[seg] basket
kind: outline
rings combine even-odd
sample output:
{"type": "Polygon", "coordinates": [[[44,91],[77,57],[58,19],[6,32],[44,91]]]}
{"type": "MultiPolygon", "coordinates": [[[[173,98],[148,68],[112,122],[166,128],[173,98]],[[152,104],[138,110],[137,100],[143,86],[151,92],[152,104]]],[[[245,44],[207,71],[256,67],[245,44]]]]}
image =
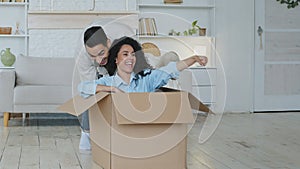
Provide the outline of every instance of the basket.
{"type": "Polygon", "coordinates": [[[160,56],[161,54],[159,48],[154,44],[150,42],[146,42],[142,44],[142,46],[144,53],[150,53],[155,56],[160,56]]]}
{"type": "Polygon", "coordinates": [[[182,3],[184,1],[182,0],[164,0],[164,3],[182,3]]]}
{"type": "Polygon", "coordinates": [[[11,34],[12,30],[12,27],[0,27],[0,34],[11,34]]]}

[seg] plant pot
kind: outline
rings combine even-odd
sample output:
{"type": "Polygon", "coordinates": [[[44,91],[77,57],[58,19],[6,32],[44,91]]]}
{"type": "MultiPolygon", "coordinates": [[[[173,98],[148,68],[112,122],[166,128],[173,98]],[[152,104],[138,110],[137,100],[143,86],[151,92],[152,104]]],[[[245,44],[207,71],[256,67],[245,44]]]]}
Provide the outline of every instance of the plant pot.
{"type": "Polygon", "coordinates": [[[0,53],[1,59],[2,64],[5,66],[12,66],[14,63],[16,59],[15,55],[10,52],[10,48],[6,48],[6,50],[2,50],[0,53]]]}
{"type": "Polygon", "coordinates": [[[199,36],[206,36],[206,28],[200,28],[199,31],[199,36]]]}

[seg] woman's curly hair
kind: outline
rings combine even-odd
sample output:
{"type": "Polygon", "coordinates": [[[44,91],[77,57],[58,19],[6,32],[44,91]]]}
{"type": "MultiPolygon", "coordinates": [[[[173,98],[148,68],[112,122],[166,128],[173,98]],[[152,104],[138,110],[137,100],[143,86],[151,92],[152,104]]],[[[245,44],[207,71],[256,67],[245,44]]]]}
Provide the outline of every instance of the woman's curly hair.
{"type": "Polygon", "coordinates": [[[125,36],[118,39],[114,40],[109,50],[108,61],[105,67],[107,70],[109,75],[111,76],[115,74],[117,69],[116,59],[120,50],[123,45],[130,45],[133,49],[135,53],[136,58],[136,62],[134,68],[134,73],[144,76],[143,70],[146,69],[152,68],[147,62],[143,51],[141,45],[135,39],[128,37],[125,36]]]}

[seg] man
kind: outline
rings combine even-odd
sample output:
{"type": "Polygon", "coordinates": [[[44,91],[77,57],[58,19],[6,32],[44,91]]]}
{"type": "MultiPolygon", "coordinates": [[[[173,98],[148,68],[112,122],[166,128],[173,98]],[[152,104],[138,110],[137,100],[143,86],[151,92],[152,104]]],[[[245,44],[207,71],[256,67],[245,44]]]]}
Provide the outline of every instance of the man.
{"type": "MultiPolygon", "coordinates": [[[[87,29],[84,33],[84,40],[83,38],[86,53],[78,57],[77,62],[77,67],[81,81],[86,80],[94,80],[99,78],[106,73],[106,69],[102,66],[105,65],[107,61],[108,50],[110,46],[110,42],[101,26],[94,26],[87,29]]],[[[82,129],[79,147],[80,152],[87,152],[91,149],[89,137],[89,130],[90,132],[89,122],[88,109],[80,116],[81,120],[81,129],[82,129]]]]}
{"type": "MultiPolygon", "coordinates": [[[[86,28],[84,32],[81,40],[81,44],[77,53],[78,54],[76,62],[76,70],[78,73],[80,81],[95,80],[100,78],[107,73],[107,72],[104,66],[107,62],[108,51],[110,47],[112,41],[117,38],[121,37],[125,35],[130,36],[135,36],[135,30],[126,24],[124,24],[121,22],[112,22],[112,19],[101,19],[103,20],[94,23],[90,26],[86,28]]],[[[90,129],[89,124],[88,109],[80,117],[81,127],[82,131],[79,145],[79,149],[81,153],[89,152],[91,148],[90,146],[89,133],[90,129]]]]}

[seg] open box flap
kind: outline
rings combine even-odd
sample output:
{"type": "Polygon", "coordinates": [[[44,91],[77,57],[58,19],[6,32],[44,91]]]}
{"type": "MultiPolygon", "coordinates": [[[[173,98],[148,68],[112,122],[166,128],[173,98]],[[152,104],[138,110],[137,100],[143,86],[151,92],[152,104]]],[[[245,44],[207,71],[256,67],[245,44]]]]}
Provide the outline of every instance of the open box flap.
{"type": "Polygon", "coordinates": [[[64,105],[59,106],[58,109],[60,111],[66,112],[73,115],[78,116],[88,109],[96,103],[104,98],[110,94],[111,93],[104,92],[100,92],[95,95],[91,96],[87,98],[86,99],[78,95],[77,95],[63,104],[64,105]]]}
{"type": "Polygon", "coordinates": [[[208,113],[213,113],[210,109],[199,100],[194,96],[193,95],[189,93],[188,96],[191,107],[193,110],[196,110],[208,113]]]}
{"type": "MultiPolygon", "coordinates": [[[[203,112],[215,114],[213,111],[212,111],[197,98],[192,94],[187,92],[185,93],[188,93],[188,97],[189,101],[190,104],[192,109],[195,110],[201,111],[203,112]]],[[[158,90],[165,92],[177,92],[175,91],[180,92],[180,91],[183,92],[180,90],[174,89],[166,87],[162,87],[158,90]]]]}
{"type": "Polygon", "coordinates": [[[185,123],[193,123],[194,119],[189,102],[188,96],[187,92],[176,91],[178,92],[164,92],[142,93],[117,93],[112,95],[114,112],[116,113],[117,123],[120,124],[162,124],[185,123]]]}

